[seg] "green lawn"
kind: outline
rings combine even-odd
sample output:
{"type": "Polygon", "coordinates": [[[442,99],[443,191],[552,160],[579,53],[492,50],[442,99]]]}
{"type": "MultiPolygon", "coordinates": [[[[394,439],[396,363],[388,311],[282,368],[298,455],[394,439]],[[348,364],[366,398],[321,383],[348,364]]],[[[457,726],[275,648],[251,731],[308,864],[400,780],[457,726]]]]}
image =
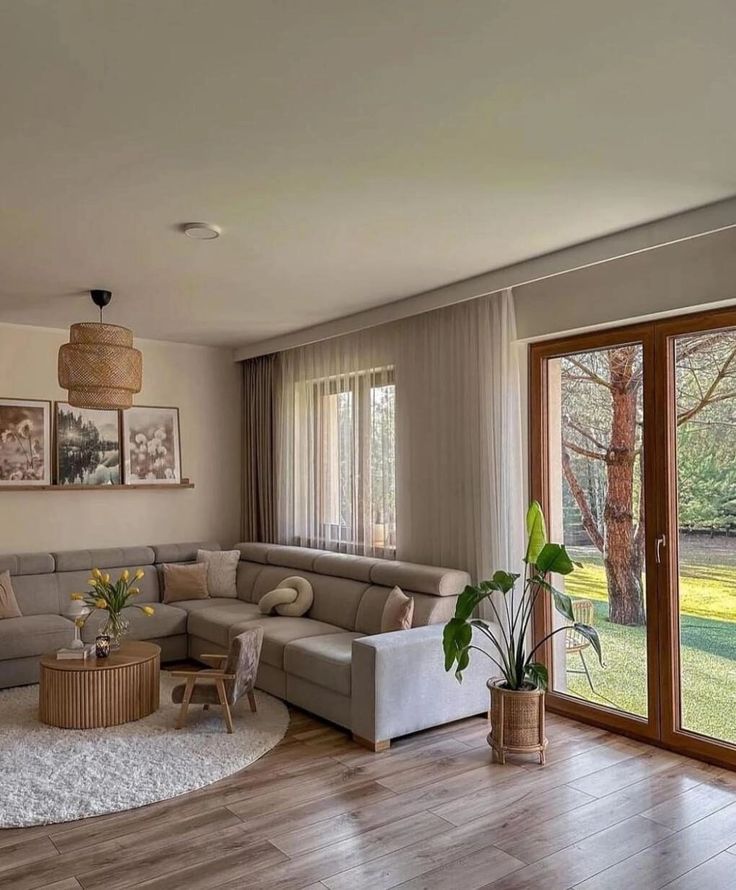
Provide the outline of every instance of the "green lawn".
{"type": "MultiPolygon", "coordinates": [[[[703,558],[709,555],[698,549],[681,567],[681,598],[682,604],[681,635],[683,722],[688,729],[736,743],[736,683],[733,678],[736,667],[736,563],[709,564],[703,558]]],[[[566,579],[566,590],[570,595],[595,600],[595,624],[600,634],[605,666],[601,668],[591,648],[584,653],[597,695],[593,694],[584,675],[567,673],[568,691],[585,699],[611,705],[639,715],[646,715],[646,674],[645,629],[619,626],[609,623],[605,577],[600,557],[590,551],[571,548],[571,554],[585,564],[566,579]]],[[[568,655],[568,669],[581,669],[579,655],[568,655]]]]}

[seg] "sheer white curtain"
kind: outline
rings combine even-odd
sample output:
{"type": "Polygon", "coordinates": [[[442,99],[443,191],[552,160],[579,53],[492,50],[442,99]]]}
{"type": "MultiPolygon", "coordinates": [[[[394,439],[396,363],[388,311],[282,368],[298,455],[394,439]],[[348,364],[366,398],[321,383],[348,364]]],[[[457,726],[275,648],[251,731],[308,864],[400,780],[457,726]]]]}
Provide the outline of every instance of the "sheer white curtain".
{"type": "Polygon", "coordinates": [[[523,511],[519,375],[514,348],[515,326],[512,294],[508,291],[284,353],[279,364],[277,420],[277,493],[278,537],[281,542],[467,569],[478,580],[498,569],[516,570],[523,546],[523,511]]]}
{"type": "Polygon", "coordinates": [[[396,374],[398,558],[467,569],[476,580],[488,578],[497,569],[517,570],[523,550],[523,488],[520,385],[512,291],[508,290],[405,320],[401,323],[396,374]]]}
{"type": "Polygon", "coordinates": [[[277,476],[278,532],[280,542],[360,554],[395,557],[396,540],[395,471],[395,328],[382,327],[288,351],[281,355],[279,395],[277,410],[277,476]]]}

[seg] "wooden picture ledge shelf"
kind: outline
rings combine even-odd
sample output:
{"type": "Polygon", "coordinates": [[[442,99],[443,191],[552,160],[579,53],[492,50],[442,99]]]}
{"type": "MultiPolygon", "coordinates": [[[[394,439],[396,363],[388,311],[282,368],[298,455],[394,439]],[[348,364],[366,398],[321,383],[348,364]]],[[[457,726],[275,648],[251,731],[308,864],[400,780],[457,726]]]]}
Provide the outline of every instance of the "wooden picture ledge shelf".
{"type": "Polygon", "coordinates": [[[71,491],[97,492],[110,490],[119,491],[131,490],[166,491],[186,489],[193,489],[195,484],[188,479],[183,479],[178,483],[137,483],[133,484],[87,485],[30,485],[26,484],[12,485],[0,485],[0,492],[7,491],[17,492],[22,491],[66,492],[71,491]]]}

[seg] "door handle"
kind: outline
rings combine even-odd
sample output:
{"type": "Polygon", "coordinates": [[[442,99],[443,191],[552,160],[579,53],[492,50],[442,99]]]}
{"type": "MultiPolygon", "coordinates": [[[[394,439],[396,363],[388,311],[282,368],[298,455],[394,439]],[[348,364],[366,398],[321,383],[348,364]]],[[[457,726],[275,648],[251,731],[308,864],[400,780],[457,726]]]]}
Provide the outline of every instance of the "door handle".
{"type": "Polygon", "coordinates": [[[655,559],[657,564],[661,564],[661,549],[666,546],[666,538],[665,534],[661,534],[656,540],[655,549],[655,559]]]}

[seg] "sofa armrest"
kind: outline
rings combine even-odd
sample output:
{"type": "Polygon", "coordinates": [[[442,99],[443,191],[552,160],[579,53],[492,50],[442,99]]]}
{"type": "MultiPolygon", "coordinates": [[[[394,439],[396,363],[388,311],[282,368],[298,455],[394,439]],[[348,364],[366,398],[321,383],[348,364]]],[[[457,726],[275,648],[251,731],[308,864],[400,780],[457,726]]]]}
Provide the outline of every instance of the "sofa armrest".
{"type": "Polygon", "coordinates": [[[485,683],[493,671],[493,664],[480,653],[474,653],[462,683],[458,683],[453,671],[445,672],[442,644],[443,625],[429,625],[401,631],[363,637],[353,641],[351,673],[351,730],[358,740],[368,742],[376,750],[386,747],[390,739],[423,729],[486,712],[488,708],[488,691],[485,683]]]}

